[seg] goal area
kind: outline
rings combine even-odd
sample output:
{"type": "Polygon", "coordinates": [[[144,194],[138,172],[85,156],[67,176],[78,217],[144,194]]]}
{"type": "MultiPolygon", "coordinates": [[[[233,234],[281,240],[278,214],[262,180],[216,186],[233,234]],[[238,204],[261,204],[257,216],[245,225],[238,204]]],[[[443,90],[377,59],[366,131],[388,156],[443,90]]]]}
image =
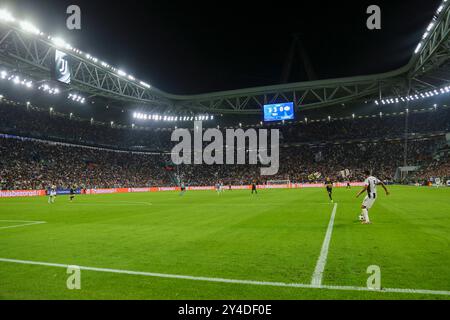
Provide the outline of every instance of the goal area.
{"type": "Polygon", "coordinates": [[[268,188],[290,188],[291,186],[291,181],[289,180],[268,180],[266,184],[268,188]]]}

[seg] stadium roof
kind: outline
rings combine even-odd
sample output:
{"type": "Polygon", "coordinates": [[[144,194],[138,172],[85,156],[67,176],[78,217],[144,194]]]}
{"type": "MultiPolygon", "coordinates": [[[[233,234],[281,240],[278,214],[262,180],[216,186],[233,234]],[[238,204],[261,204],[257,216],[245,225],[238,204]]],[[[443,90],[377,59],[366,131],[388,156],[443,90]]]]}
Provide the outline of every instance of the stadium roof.
{"type": "Polygon", "coordinates": [[[152,110],[162,112],[166,110],[220,113],[245,113],[254,114],[259,113],[262,105],[268,103],[293,101],[297,107],[314,108],[364,100],[372,100],[378,103],[394,103],[399,99],[419,99],[428,92],[446,93],[449,50],[450,12],[449,1],[444,0],[435,12],[433,19],[424,32],[423,37],[408,64],[396,70],[380,74],[274,85],[194,95],[176,95],[165,92],[105,62],[99,57],[95,57],[72,46],[60,38],[46,34],[30,23],[16,18],[5,10],[0,12],[0,62],[11,70],[17,70],[38,81],[51,79],[52,59],[52,52],[56,49],[63,51],[72,56],[72,69],[71,98],[84,99],[83,93],[88,99],[98,96],[135,105],[140,104],[152,110]]]}

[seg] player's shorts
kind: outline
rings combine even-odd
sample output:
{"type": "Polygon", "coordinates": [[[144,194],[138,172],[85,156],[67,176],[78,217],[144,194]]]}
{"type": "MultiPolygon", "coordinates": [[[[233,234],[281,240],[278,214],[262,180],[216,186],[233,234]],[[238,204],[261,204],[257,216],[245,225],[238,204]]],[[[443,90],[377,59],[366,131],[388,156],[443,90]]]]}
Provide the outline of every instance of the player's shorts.
{"type": "Polygon", "coordinates": [[[327,192],[331,193],[332,192],[332,188],[327,188],[329,187],[326,188],[327,192]]]}
{"type": "Polygon", "coordinates": [[[56,192],[50,192],[50,196],[56,196],[56,192]]]}
{"type": "Polygon", "coordinates": [[[376,197],[373,197],[369,198],[367,194],[363,201],[362,205],[366,207],[368,209],[370,209],[372,207],[376,200],[376,197]]]}

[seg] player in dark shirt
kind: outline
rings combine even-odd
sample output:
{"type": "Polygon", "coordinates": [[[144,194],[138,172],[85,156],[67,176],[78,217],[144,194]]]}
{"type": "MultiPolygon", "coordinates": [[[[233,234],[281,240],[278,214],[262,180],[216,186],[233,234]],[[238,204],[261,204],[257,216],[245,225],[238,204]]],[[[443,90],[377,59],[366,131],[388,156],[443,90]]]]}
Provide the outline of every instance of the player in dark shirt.
{"type": "Polygon", "coordinates": [[[257,190],[256,181],[253,181],[251,186],[252,188],[251,194],[252,193],[253,195],[253,193],[257,194],[257,190]]]}
{"type": "Polygon", "coordinates": [[[333,182],[329,179],[331,178],[327,178],[325,184],[328,195],[331,202],[333,202],[332,194],[333,186],[333,182]]]}
{"type": "Polygon", "coordinates": [[[75,196],[75,187],[73,186],[71,187],[70,188],[70,201],[74,201],[73,200],[75,196]]]}

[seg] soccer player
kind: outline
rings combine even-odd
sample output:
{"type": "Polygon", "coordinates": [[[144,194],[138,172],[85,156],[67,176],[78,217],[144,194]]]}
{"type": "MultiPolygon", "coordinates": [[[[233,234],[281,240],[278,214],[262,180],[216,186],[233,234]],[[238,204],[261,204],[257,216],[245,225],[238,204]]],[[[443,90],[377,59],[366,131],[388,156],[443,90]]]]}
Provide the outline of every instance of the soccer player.
{"type": "Polygon", "coordinates": [[[351,189],[351,185],[349,181],[348,180],[346,188],[349,189],[351,189]]]}
{"type": "Polygon", "coordinates": [[[362,206],[361,205],[362,211],[360,217],[362,224],[371,224],[369,217],[368,210],[370,210],[376,200],[377,196],[377,185],[381,185],[387,195],[389,195],[389,192],[383,182],[370,174],[370,171],[365,171],[365,174],[367,177],[364,182],[364,187],[357,195],[357,199],[362,193],[367,192],[367,194],[363,201],[362,206]]]}
{"type": "Polygon", "coordinates": [[[215,186],[217,194],[218,195],[220,195],[222,192],[222,184],[219,182],[217,182],[215,186]]]}
{"type": "Polygon", "coordinates": [[[71,186],[70,189],[70,196],[69,198],[71,202],[72,202],[75,196],[75,186],[71,186]]]}
{"type": "Polygon", "coordinates": [[[52,185],[49,190],[49,194],[48,203],[50,204],[55,202],[56,196],[56,186],[54,185],[52,185]]]}
{"type": "Polygon", "coordinates": [[[327,178],[325,184],[328,195],[331,203],[333,203],[332,193],[333,187],[333,182],[329,179],[331,178],[327,178]]]}
{"type": "Polygon", "coordinates": [[[184,195],[186,191],[186,187],[183,181],[180,185],[181,192],[180,192],[179,196],[183,196],[184,195]]]}
{"type": "Polygon", "coordinates": [[[257,189],[256,182],[254,179],[252,182],[251,188],[252,187],[251,195],[252,194],[254,193],[257,194],[257,189]]]}

